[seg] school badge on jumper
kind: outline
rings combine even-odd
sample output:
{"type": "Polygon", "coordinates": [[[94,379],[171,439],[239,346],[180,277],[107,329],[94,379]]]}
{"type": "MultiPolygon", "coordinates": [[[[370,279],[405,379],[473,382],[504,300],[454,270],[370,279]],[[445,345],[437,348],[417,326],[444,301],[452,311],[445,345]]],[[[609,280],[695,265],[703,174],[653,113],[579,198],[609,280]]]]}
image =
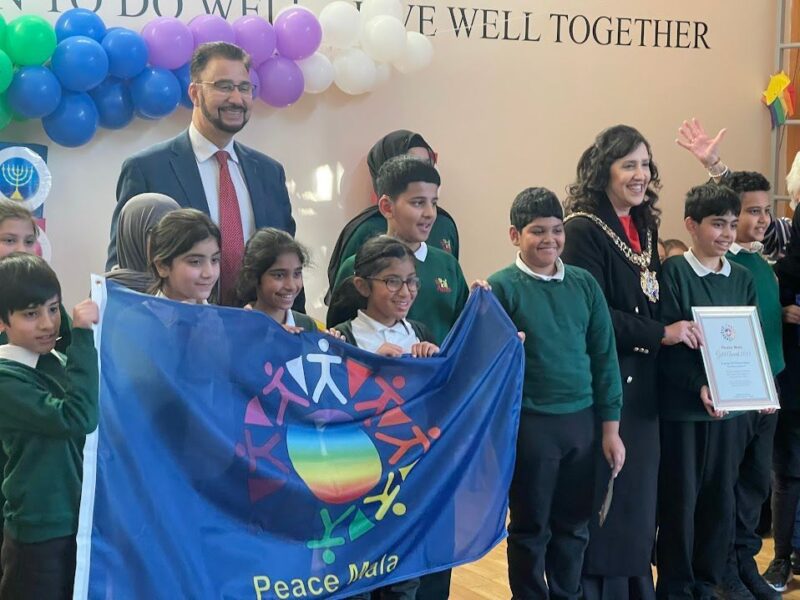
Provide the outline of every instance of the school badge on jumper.
{"type": "Polygon", "coordinates": [[[435,283],[437,291],[443,293],[448,293],[452,291],[448,284],[447,279],[443,278],[436,278],[435,283]]]}

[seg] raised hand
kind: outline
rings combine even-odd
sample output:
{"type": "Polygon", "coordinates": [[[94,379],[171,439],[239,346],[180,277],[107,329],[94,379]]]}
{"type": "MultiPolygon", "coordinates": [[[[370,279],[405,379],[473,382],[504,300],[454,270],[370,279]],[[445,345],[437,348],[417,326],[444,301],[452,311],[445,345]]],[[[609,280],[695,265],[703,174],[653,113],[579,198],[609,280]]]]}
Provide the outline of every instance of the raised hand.
{"type": "Polygon", "coordinates": [[[725,136],[727,130],[723,128],[718,133],[713,139],[706,132],[700,122],[695,117],[688,121],[684,121],[677,131],[679,136],[676,140],[676,143],[690,152],[708,169],[720,162],[719,150],[719,146],[725,136]]]}

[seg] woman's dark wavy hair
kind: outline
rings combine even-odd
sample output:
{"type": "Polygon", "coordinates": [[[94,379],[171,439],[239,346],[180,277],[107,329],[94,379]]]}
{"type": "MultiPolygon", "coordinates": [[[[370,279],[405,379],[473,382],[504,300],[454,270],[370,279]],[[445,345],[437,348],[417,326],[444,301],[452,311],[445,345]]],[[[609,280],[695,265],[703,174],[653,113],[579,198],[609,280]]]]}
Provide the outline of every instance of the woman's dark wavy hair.
{"type": "Polygon", "coordinates": [[[650,163],[651,179],[642,204],[631,209],[630,214],[635,224],[642,229],[658,229],[661,211],[656,205],[661,184],[657,167],[652,158],[652,151],[649,143],[639,131],[632,127],[624,125],[617,125],[606,129],[597,136],[594,143],[580,157],[577,168],[576,180],[566,188],[568,196],[565,203],[566,213],[585,212],[596,214],[601,203],[607,200],[606,190],[610,180],[610,168],[614,162],[635,150],[640,144],[644,144],[651,159],[650,163]]]}
{"type": "Polygon", "coordinates": [[[278,259],[282,255],[286,253],[296,253],[302,267],[306,267],[309,263],[309,253],[306,247],[301,244],[286,232],[275,228],[262,228],[254,233],[246,245],[242,265],[236,283],[236,291],[241,307],[257,300],[257,292],[263,275],[278,259]]]}
{"type": "Polygon", "coordinates": [[[332,327],[356,317],[358,310],[364,310],[367,305],[367,300],[357,289],[354,282],[354,277],[368,278],[374,276],[389,266],[394,259],[409,259],[413,262],[414,254],[407,246],[395,238],[385,235],[378,235],[368,240],[360,247],[355,256],[354,269],[354,275],[347,278],[334,290],[327,316],[327,326],[332,327]]]}

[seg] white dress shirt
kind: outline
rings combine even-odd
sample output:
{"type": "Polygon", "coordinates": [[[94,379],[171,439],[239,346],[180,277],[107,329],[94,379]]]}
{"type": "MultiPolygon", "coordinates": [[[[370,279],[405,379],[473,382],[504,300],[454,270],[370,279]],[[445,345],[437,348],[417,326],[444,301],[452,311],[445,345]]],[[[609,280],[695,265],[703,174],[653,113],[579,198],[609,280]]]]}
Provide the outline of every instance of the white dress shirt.
{"type": "Polygon", "coordinates": [[[556,273],[550,276],[537,273],[531,270],[523,260],[520,253],[518,253],[515,264],[522,272],[530,276],[543,281],[563,281],[565,273],[564,262],[558,257],[555,264],[556,266],[556,273]]]}
{"type": "Polygon", "coordinates": [[[405,319],[398,321],[393,326],[386,326],[366,315],[363,311],[359,310],[356,318],[351,321],[352,332],[358,347],[374,353],[385,343],[394,344],[402,348],[404,353],[410,353],[412,345],[420,342],[409,322],[405,319]]]}
{"type": "Polygon", "coordinates": [[[721,275],[726,277],[730,276],[731,268],[730,262],[723,256],[721,257],[722,263],[721,269],[717,271],[710,269],[701,263],[698,258],[694,255],[693,251],[690,249],[683,254],[683,255],[696,274],[700,277],[703,277],[709,275],[721,275]]]}
{"type": "MultiPolygon", "coordinates": [[[[219,224],[219,184],[220,168],[215,155],[220,149],[200,133],[192,123],[189,128],[189,137],[194,152],[209,210],[210,217],[214,223],[219,224]]],[[[234,142],[232,141],[223,149],[229,153],[228,165],[232,180],[236,191],[241,217],[244,240],[247,241],[255,231],[254,216],[249,193],[245,181],[243,172],[234,148],[234,142]]]]}
{"type": "Polygon", "coordinates": [[[751,245],[749,249],[735,242],[731,244],[729,251],[733,254],[736,255],[743,251],[743,252],[747,253],[760,254],[763,249],[763,244],[759,242],[755,241],[751,243],[751,245]]]}
{"type": "MultiPolygon", "coordinates": [[[[41,355],[22,347],[11,344],[0,346],[0,359],[4,359],[16,362],[35,369],[41,355]]],[[[51,351],[57,358],[58,356],[55,351],[51,351]]]]}

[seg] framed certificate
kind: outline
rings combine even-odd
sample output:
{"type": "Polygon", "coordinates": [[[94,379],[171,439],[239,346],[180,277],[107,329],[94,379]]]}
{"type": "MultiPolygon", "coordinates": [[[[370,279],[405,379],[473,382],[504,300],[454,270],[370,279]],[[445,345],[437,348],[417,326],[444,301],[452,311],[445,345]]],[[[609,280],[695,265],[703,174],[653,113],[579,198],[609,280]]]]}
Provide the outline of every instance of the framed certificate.
{"type": "Polygon", "coordinates": [[[715,410],[734,411],[780,408],[756,307],[746,307],[692,307],[694,320],[701,329],[704,341],[701,353],[715,410]]]}

